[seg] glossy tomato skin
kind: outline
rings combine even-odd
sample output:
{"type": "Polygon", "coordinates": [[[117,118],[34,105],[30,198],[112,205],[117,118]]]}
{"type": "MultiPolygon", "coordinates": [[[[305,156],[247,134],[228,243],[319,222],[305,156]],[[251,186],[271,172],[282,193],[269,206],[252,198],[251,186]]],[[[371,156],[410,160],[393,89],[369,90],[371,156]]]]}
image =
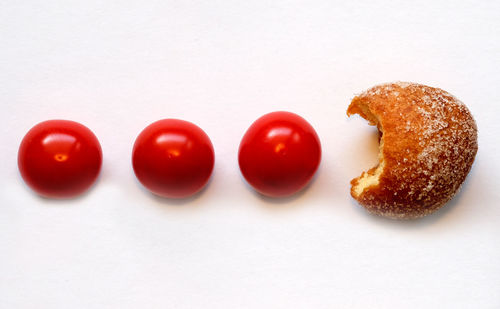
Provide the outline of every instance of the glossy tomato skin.
{"type": "Polygon", "coordinates": [[[319,138],[313,127],[302,117],[290,112],[279,111],[267,114],[256,120],[249,128],[241,140],[238,157],[240,169],[247,182],[257,191],[264,195],[272,197],[284,197],[289,196],[299,191],[307,185],[319,167],[321,156],[321,147],[319,138]]]}
{"type": "Polygon", "coordinates": [[[22,177],[28,186],[38,194],[45,197],[60,199],[76,197],[89,189],[98,177],[102,163],[102,151],[98,139],[87,127],[77,122],[66,120],[48,120],[38,124],[28,131],[21,143],[18,153],[18,166],[22,177]]]}
{"type": "Polygon", "coordinates": [[[138,179],[148,190],[157,195],[169,198],[185,198],[198,192],[206,185],[211,175],[214,165],[214,151],[213,146],[207,134],[200,128],[192,123],[176,119],[164,119],[155,122],[146,127],[138,136],[133,147],[132,163],[135,174],[138,179]]]}

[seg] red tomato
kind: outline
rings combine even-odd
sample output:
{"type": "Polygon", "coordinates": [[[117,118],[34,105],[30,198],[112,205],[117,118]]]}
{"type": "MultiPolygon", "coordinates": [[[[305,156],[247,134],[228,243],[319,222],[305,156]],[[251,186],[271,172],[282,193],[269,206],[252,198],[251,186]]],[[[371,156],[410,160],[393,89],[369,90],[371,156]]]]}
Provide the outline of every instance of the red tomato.
{"type": "Polygon", "coordinates": [[[291,195],[297,192],[307,185],[315,173],[319,165],[321,157],[321,148],[319,138],[312,126],[303,118],[293,113],[280,111],[267,114],[261,117],[252,124],[243,137],[239,149],[239,165],[242,173],[247,182],[256,190],[262,194],[273,197],[282,197],[291,195]]]}
{"type": "Polygon", "coordinates": [[[132,162],[135,175],[144,186],[153,193],[160,196],[170,198],[182,198],[190,196],[201,190],[208,182],[214,166],[214,151],[211,141],[204,131],[192,123],[186,121],[174,119],[164,119],[155,122],[145,128],[138,136],[133,147],[132,162]]]}
{"type": "Polygon", "coordinates": [[[52,198],[71,198],[83,193],[94,183],[99,174],[102,161],[102,151],[99,142],[94,134],[86,127],[74,121],[62,120],[49,120],[37,124],[26,134],[21,143],[18,154],[18,165],[22,177],[29,187],[42,196],[52,198]]]}

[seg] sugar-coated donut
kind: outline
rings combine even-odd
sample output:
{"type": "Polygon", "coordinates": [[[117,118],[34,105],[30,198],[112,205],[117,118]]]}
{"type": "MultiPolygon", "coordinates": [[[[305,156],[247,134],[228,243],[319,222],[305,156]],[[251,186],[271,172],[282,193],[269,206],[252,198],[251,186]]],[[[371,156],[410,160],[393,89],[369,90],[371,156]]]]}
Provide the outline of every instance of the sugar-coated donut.
{"type": "Polygon", "coordinates": [[[477,134],[477,126],[470,112],[462,102],[444,90],[414,83],[397,82],[375,86],[354,98],[347,110],[347,115],[358,114],[369,121],[370,125],[376,125],[380,132],[379,164],[351,181],[351,196],[370,212],[374,214],[397,219],[411,219],[421,217],[434,212],[450,200],[456,194],[470,170],[478,149],[477,134]]]}

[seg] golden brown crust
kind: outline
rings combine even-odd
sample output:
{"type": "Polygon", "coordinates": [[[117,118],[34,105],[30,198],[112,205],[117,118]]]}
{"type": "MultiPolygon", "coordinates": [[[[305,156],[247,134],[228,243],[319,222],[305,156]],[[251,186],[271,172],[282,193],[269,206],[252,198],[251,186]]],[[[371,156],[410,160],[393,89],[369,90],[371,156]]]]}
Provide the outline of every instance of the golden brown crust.
{"type": "MultiPolygon", "coordinates": [[[[456,194],[471,168],[478,148],[477,139],[477,126],[467,107],[452,95],[440,89],[413,83],[391,83],[373,87],[353,99],[347,111],[347,115],[359,114],[373,125],[377,125],[382,134],[381,159],[384,163],[378,184],[367,187],[358,195],[354,190],[361,176],[352,180],[351,195],[371,213],[393,218],[406,219],[418,218],[431,213],[441,207],[456,194]]],[[[373,175],[375,167],[367,173],[373,175]]]]}

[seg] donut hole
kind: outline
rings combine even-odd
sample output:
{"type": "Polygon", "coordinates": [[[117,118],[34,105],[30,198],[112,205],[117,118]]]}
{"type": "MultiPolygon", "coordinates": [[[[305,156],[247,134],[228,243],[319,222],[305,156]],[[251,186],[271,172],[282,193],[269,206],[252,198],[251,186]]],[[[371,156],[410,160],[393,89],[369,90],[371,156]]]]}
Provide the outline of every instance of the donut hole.
{"type": "Polygon", "coordinates": [[[414,83],[405,83],[397,82],[375,86],[354,97],[347,110],[347,115],[358,114],[383,132],[379,145],[379,164],[351,181],[351,195],[360,205],[373,214],[395,219],[413,219],[422,217],[435,211],[450,201],[457,192],[469,173],[477,151],[477,126],[470,112],[462,102],[444,90],[414,83]]]}

